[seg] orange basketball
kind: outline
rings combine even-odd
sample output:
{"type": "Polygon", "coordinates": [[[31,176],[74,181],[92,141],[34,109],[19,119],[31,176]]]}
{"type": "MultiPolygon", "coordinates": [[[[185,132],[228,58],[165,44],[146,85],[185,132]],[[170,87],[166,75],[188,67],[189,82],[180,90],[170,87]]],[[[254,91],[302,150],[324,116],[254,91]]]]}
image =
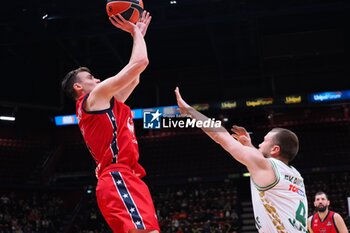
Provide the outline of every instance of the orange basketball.
{"type": "Polygon", "coordinates": [[[144,6],[142,0],[107,0],[106,9],[107,13],[109,17],[116,14],[120,13],[125,19],[130,21],[131,22],[136,23],[141,17],[143,10],[144,6]]]}

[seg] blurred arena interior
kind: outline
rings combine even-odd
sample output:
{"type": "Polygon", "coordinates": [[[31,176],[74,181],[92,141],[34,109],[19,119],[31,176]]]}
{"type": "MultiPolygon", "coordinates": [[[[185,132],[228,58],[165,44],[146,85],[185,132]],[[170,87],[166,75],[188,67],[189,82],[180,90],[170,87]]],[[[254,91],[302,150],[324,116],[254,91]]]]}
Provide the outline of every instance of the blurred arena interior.
{"type": "MultiPolygon", "coordinates": [[[[128,62],[131,45],[130,35],[114,28],[107,19],[104,1],[32,0],[19,0],[2,2],[0,18],[1,79],[0,92],[0,115],[17,117],[14,122],[0,121],[0,232],[110,232],[99,212],[94,199],[95,165],[84,144],[77,126],[56,127],[53,121],[54,116],[74,113],[74,104],[60,92],[60,82],[67,71],[82,66],[88,66],[96,77],[103,79],[116,73],[128,62]]],[[[161,1],[144,1],[145,9],[151,12],[153,19],[146,39],[149,54],[150,64],[141,77],[141,82],[127,102],[131,109],[175,105],[174,87],[179,86],[184,97],[191,103],[206,104],[251,98],[275,98],[321,92],[350,90],[349,54],[350,28],[350,2],[345,0],[270,1],[246,0],[187,0],[161,1]]],[[[136,132],[139,139],[140,162],[147,170],[146,181],[151,188],[163,232],[256,232],[253,218],[246,170],[199,130],[144,130],[141,120],[135,120],[136,132]]],[[[206,115],[226,120],[225,125],[228,129],[234,124],[246,126],[252,133],[253,145],[258,145],[265,133],[273,127],[280,126],[292,129],[300,136],[300,153],[293,163],[302,173],[305,178],[310,214],[313,210],[312,198],[316,191],[323,190],[330,194],[331,208],[340,213],[349,225],[349,212],[347,199],[350,195],[350,121],[349,114],[350,98],[339,101],[323,102],[319,104],[275,105],[250,108],[208,109],[206,115]]]]}

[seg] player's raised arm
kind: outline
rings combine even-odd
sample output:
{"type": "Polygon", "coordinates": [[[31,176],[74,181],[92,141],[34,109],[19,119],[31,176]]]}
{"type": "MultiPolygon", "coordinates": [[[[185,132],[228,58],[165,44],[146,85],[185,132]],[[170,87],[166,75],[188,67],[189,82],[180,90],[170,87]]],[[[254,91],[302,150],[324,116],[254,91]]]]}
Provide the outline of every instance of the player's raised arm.
{"type": "MultiPolygon", "coordinates": [[[[129,84],[127,85],[116,94],[115,93],[114,97],[121,102],[125,102],[131,94],[140,81],[140,74],[136,76],[135,76],[129,84]]],[[[143,36],[145,36],[152,17],[151,17],[150,13],[144,10],[142,14],[142,16],[139,22],[136,23],[136,25],[140,30],[143,36]]]]}
{"type": "Polygon", "coordinates": [[[233,125],[231,129],[231,131],[234,133],[230,135],[242,144],[246,146],[255,147],[252,144],[251,139],[249,134],[244,127],[239,126],[235,125],[233,125]]]}
{"type": "MultiPolygon", "coordinates": [[[[246,166],[254,180],[261,185],[270,184],[275,178],[270,164],[260,151],[253,147],[249,145],[244,145],[232,137],[229,133],[225,128],[221,126],[220,128],[207,128],[203,127],[202,130],[217,143],[221,145],[225,150],[231,154],[234,159],[246,166]],[[261,181],[259,177],[263,177],[268,178],[261,181]]],[[[177,102],[181,113],[189,116],[194,119],[198,121],[206,121],[210,119],[193,108],[182,99],[178,86],[175,91],[177,102]]]]}
{"type": "Polygon", "coordinates": [[[145,13],[146,19],[142,22],[134,24],[126,20],[119,14],[110,18],[113,25],[120,29],[130,33],[133,38],[133,46],[130,59],[127,65],[117,74],[103,81],[91,91],[90,96],[89,94],[87,105],[89,109],[103,109],[114,95],[119,101],[124,102],[131,93],[133,89],[137,84],[139,75],[143,72],[149,63],[146,44],[144,38],[144,34],[146,33],[148,25],[150,21],[150,15],[145,13]]]}

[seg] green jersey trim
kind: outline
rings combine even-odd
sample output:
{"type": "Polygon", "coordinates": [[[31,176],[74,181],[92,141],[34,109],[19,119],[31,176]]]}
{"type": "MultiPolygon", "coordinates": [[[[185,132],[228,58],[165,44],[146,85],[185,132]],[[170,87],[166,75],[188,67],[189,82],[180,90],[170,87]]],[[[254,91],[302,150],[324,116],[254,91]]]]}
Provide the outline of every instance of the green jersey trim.
{"type": "Polygon", "coordinates": [[[280,180],[280,175],[277,169],[275,162],[271,159],[269,159],[270,162],[272,166],[273,171],[275,175],[275,179],[276,178],[274,182],[273,181],[270,185],[264,186],[260,186],[255,183],[253,179],[252,180],[254,184],[258,191],[266,191],[272,188],[278,184],[280,180]]]}

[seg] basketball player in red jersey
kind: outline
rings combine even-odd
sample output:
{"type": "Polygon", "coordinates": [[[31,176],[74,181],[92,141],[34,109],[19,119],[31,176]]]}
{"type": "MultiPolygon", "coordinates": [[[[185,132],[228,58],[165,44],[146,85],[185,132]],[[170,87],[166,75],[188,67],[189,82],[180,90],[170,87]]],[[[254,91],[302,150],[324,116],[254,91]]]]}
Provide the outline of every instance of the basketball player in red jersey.
{"type": "Polygon", "coordinates": [[[328,208],[330,204],[330,202],[325,192],[317,192],[315,196],[314,205],[317,212],[308,219],[308,228],[310,233],[347,233],[349,232],[343,219],[339,214],[329,210],[328,208]]]}
{"type": "Polygon", "coordinates": [[[81,67],[68,73],[62,82],[62,89],[76,101],[76,114],[79,121],[79,126],[84,139],[97,165],[96,174],[98,181],[96,189],[97,202],[102,214],[114,233],[159,233],[159,227],[153,202],[148,187],[141,179],[146,174],[144,169],[138,162],[139,157],[138,146],[134,131],[134,127],[130,108],[124,103],[132,92],[138,83],[140,75],[145,69],[149,63],[146,44],[144,38],[151,20],[150,14],[144,10],[140,21],[134,24],[124,19],[121,15],[111,16],[110,20],[114,26],[131,34],[133,38],[133,46],[129,63],[116,75],[101,81],[93,76],[88,68],[81,67]]]}

